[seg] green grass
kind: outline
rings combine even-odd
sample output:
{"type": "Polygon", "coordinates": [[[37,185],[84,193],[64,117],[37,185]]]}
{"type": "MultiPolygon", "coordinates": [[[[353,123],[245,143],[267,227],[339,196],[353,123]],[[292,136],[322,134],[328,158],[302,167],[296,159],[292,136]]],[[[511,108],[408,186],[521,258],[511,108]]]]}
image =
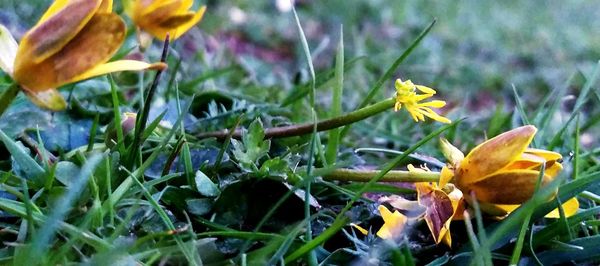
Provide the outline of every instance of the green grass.
{"type": "MultiPolygon", "coordinates": [[[[511,2],[463,1],[457,4],[434,1],[299,1],[294,11],[280,12],[272,1],[234,1],[201,1],[209,5],[206,17],[199,25],[167,47],[169,69],[156,77],[154,73],[119,73],[60,88],[70,106],[65,112],[53,113],[36,108],[21,92],[0,119],[0,263],[9,265],[93,263],[103,265],[115,264],[254,265],[271,264],[316,265],[376,262],[382,265],[421,265],[598,263],[600,197],[599,106],[600,38],[589,29],[599,25],[594,12],[600,5],[591,1],[531,1],[511,2]],[[470,220],[451,222],[453,246],[436,245],[423,219],[413,219],[397,240],[382,240],[374,235],[383,222],[377,211],[379,197],[395,195],[414,201],[416,194],[412,186],[377,182],[388,171],[424,164],[436,172],[444,159],[436,141],[442,135],[465,153],[486,139],[525,124],[535,125],[539,130],[531,146],[563,154],[563,171],[551,182],[539,188],[529,201],[503,219],[490,218],[474,202],[470,220]],[[351,112],[393,96],[393,82],[397,77],[437,89],[435,97],[449,103],[441,112],[455,122],[447,126],[436,122],[414,123],[405,110],[390,110],[351,124],[321,132],[315,126],[305,135],[283,138],[263,139],[269,128],[322,121],[351,112]],[[381,173],[367,182],[340,182],[321,178],[338,168],[381,169],[381,173]],[[550,219],[543,216],[572,197],[577,197],[581,207],[575,216],[550,219]],[[131,131],[121,126],[124,112],[139,113],[131,131]],[[372,232],[365,237],[349,225],[356,223],[372,232]],[[205,138],[203,133],[227,130],[220,138],[205,138]],[[231,17],[242,12],[240,21],[231,17]]],[[[18,38],[33,25],[51,1],[1,1],[0,19],[18,38]]],[[[155,62],[161,59],[162,42],[155,40],[145,53],[139,52],[132,26],[126,41],[115,59],[133,53],[155,62]]],[[[8,74],[0,73],[0,95],[13,84],[8,74]]],[[[121,1],[115,1],[115,11],[122,13],[121,1]]]]}

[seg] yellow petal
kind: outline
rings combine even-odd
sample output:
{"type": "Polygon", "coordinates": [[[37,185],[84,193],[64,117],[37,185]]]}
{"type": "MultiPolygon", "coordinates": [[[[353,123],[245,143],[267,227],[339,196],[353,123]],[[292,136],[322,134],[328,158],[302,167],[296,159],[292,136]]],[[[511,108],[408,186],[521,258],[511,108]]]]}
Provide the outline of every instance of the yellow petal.
{"type": "Polygon", "coordinates": [[[448,195],[443,191],[437,188],[431,183],[422,182],[415,184],[417,191],[418,202],[427,209],[424,218],[437,245],[442,241],[449,232],[450,224],[455,212],[454,204],[448,195]]]}
{"type": "Polygon", "coordinates": [[[193,19],[195,14],[192,12],[185,12],[185,13],[173,15],[164,20],[157,24],[160,28],[169,29],[175,29],[188,22],[193,19]]]}
{"type": "MultiPolygon", "coordinates": [[[[96,66],[108,61],[113,54],[120,48],[125,36],[125,24],[119,16],[113,13],[99,13],[94,16],[81,31],[77,36],[66,45],[58,52],[46,60],[38,64],[23,64],[15,66],[15,78],[19,84],[24,85],[33,91],[42,91],[49,88],[55,88],[77,79],[77,77],[83,74],[96,66]]],[[[17,64],[18,62],[20,53],[17,56],[17,64]]]]}
{"type": "MultiPolygon", "coordinates": [[[[562,206],[564,213],[565,217],[569,217],[577,213],[577,212],[579,208],[579,204],[578,200],[574,197],[563,203],[562,206]]],[[[548,218],[560,218],[560,214],[558,208],[556,208],[549,213],[544,217],[548,218]]]]}
{"type": "Polygon", "coordinates": [[[166,36],[167,32],[170,34],[170,38],[173,40],[177,39],[187,32],[190,29],[198,23],[199,23],[201,19],[202,19],[206,9],[206,6],[202,6],[193,16],[186,21],[180,24],[180,25],[173,29],[168,30],[164,35],[163,37],[161,33],[160,39],[164,39],[166,36]]]}
{"type": "Polygon", "coordinates": [[[479,202],[481,210],[485,213],[492,216],[498,216],[500,217],[505,216],[510,213],[516,209],[521,205],[517,204],[495,204],[483,202],[479,202]]]}
{"type": "Polygon", "coordinates": [[[562,158],[561,154],[554,152],[546,150],[530,148],[525,149],[525,153],[532,154],[543,158],[547,161],[556,161],[562,159],[562,158]]]}
{"type": "MultiPolygon", "coordinates": [[[[463,191],[467,194],[474,190],[476,196],[479,201],[497,204],[520,204],[528,200],[534,193],[537,181],[540,172],[536,170],[508,170],[495,173],[467,186],[463,191]]],[[[545,174],[542,181],[542,185],[546,184],[551,181],[551,177],[545,174]]]]}
{"type": "Polygon", "coordinates": [[[501,170],[522,169],[538,169],[542,166],[541,165],[545,163],[545,159],[541,157],[535,155],[524,153],[523,153],[520,158],[515,161],[512,162],[501,170]]]}
{"type": "Polygon", "coordinates": [[[534,126],[524,126],[509,131],[499,135],[475,147],[465,158],[460,164],[455,177],[458,187],[461,189],[472,183],[476,182],[503,168],[519,158],[532,140],[537,130],[534,126]]]}
{"type": "Polygon", "coordinates": [[[436,91],[433,89],[425,86],[419,85],[414,86],[420,91],[426,94],[436,94],[436,91]]]}
{"type": "Polygon", "coordinates": [[[448,118],[441,116],[429,108],[427,107],[421,107],[417,109],[418,112],[436,121],[444,123],[451,123],[451,119],[450,121],[448,118]]]}
{"type": "Polygon", "coordinates": [[[38,24],[27,32],[21,40],[15,64],[15,73],[22,65],[37,64],[47,59],[58,52],[72,40],[86,25],[89,22],[99,6],[101,0],[74,0],[67,3],[60,1],[49,9],[48,16],[43,17],[38,24]]]}
{"type": "Polygon", "coordinates": [[[553,178],[554,177],[556,177],[560,171],[562,171],[563,168],[561,164],[557,162],[554,162],[549,165],[548,164],[546,165],[545,174],[553,178]]]}
{"type": "Polygon", "coordinates": [[[181,12],[184,12],[190,9],[191,8],[193,4],[193,0],[181,0],[181,4],[179,10],[177,11],[181,12]]]}
{"type": "Polygon", "coordinates": [[[98,10],[98,12],[112,12],[113,2],[113,0],[102,0],[101,4],[98,10]]]}
{"type": "Polygon", "coordinates": [[[158,12],[161,13],[172,14],[176,12],[184,3],[181,2],[181,0],[134,0],[138,6],[142,11],[139,15],[144,16],[148,16],[149,14],[158,12]]]}
{"type": "Polygon", "coordinates": [[[78,76],[74,77],[66,83],[75,82],[110,73],[125,71],[132,71],[155,70],[161,70],[166,68],[166,64],[162,63],[154,63],[152,64],[141,61],[131,60],[120,60],[99,65],[88,71],[78,76]]]}
{"type": "Polygon", "coordinates": [[[440,174],[440,178],[438,183],[439,187],[443,187],[451,181],[454,177],[454,171],[451,170],[445,166],[444,166],[441,171],[440,174]]]}
{"type": "Polygon", "coordinates": [[[364,228],[354,223],[350,223],[350,225],[356,229],[364,235],[368,235],[368,230],[367,230],[364,228]]]}
{"type": "Polygon", "coordinates": [[[36,105],[40,107],[54,111],[60,111],[65,109],[67,105],[66,101],[64,99],[60,93],[55,89],[49,89],[44,91],[38,92],[31,91],[24,87],[21,87],[30,100],[36,105]]]}
{"type": "Polygon", "coordinates": [[[435,100],[427,102],[419,103],[420,106],[430,107],[437,108],[441,108],[445,106],[446,104],[446,102],[441,100],[435,100]]]}
{"type": "Polygon", "coordinates": [[[14,63],[18,48],[18,45],[9,30],[0,24],[0,68],[10,76],[12,76],[14,63]]]}
{"type": "Polygon", "coordinates": [[[69,4],[70,0],[55,0],[51,5],[45,12],[39,20],[37,24],[43,23],[47,19],[55,14],[62,9],[68,4],[69,4]]]}
{"type": "Polygon", "coordinates": [[[449,231],[448,231],[443,235],[442,242],[445,244],[449,247],[452,247],[452,244],[451,235],[449,231]]]}
{"type": "Polygon", "coordinates": [[[377,237],[378,236],[383,239],[388,239],[396,237],[401,233],[407,221],[407,217],[397,211],[393,213],[388,210],[384,205],[380,205],[378,209],[379,209],[381,215],[384,221],[384,224],[377,233],[377,237]]]}

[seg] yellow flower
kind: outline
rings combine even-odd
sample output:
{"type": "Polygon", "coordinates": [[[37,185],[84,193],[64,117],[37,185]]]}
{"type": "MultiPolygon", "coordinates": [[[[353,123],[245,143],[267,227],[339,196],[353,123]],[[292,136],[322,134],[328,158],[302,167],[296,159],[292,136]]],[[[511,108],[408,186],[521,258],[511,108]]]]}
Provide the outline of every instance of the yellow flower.
{"type": "Polygon", "coordinates": [[[173,41],[178,38],[199,22],[202,18],[206,9],[205,5],[201,7],[195,12],[189,11],[193,4],[193,0],[132,0],[127,2],[125,10],[128,15],[140,29],[151,34],[155,37],[161,40],[165,40],[167,33],[173,41]]]}
{"type": "Polygon", "coordinates": [[[30,98],[37,105],[53,110],[60,110],[65,108],[66,104],[63,98],[56,90],[59,86],[114,72],[129,70],[163,69],[167,66],[163,63],[149,64],[144,62],[131,60],[121,60],[107,63],[124,41],[126,30],[123,20],[117,15],[112,12],[112,0],[56,0],[43,15],[34,27],[24,35],[18,46],[8,31],[4,27],[0,27],[0,47],[9,49],[3,49],[0,66],[4,71],[8,73],[30,98]]]}
{"type": "MultiPolygon", "coordinates": [[[[460,160],[449,165],[447,170],[443,171],[441,182],[445,182],[453,177],[455,185],[464,193],[467,200],[471,200],[469,194],[474,193],[483,210],[489,214],[497,216],[502,216],[514,210],[521,204],[531,198],[535,191],[538,178],[543,164],[545,169],[541,184],[542,186],[552,181],[562,169],[560,162],[562,158],[560,154],[550,151],[528,148],[537,130],[534,126],[523,126],[501,134],[477,146],[465,157],[456,149],[449,148],[450,153],[454,153],[453,158],[460,160]]],[[[578,208],[578,201],[574,198],[563,204],[566,216],[574,215],[578,208]]],[[[556,212],[550,214],[546,217],[556,217],[556,212]]],[[[451,145],[446,142],[441,145],[451,145]]]]}
{"type": "Polygon", "coordinates": [[[384,224],[379,230],[376,234],[379,237],[383,239],[390,239],[398,237],[402,232],[407,222],[407,217],[402,214],[396,210],[393,213],[384,206],[380,205],[378,209],[384,221],[384,224]]]}
{"type": "Polygon", "coordinates": [[[397,79],[395,83],[396,93],[396,103],[394,109],[397,112],[403,105],[416,122],[425,121],[425,116],[436,121],[444,123],[450,123],[451,121],[447,118],[441,116],[430,108],[440,108],[445,106],[446,102],[439,100],[435,100],[427,102],[420,102],[437,94],[435,90],[425,86],[412,84],[411,80],[403,81],[400,79],[397,79]],[[422,93],[424,94],[417,94],[417,90],[422,93]]]}
{"type": "MultiPolygon", "coordinates": [[[[454,185],[450,184],[443,186],[438,186],[437,184],[428,182],[420,182],[415,184],[417,195],[417,200],[420,205],[426,208],[425,212],[423,216],[436,243],[444,242],[449,247],[451,247],[451,242],[450,225],[452,220],[463,219],[462,214],[465,209],[462,191],[456,189],[454,185]]],[[[430,170],[416,168],[410,164],[408,166],[408,172],[424,172],[430,170]]]]}

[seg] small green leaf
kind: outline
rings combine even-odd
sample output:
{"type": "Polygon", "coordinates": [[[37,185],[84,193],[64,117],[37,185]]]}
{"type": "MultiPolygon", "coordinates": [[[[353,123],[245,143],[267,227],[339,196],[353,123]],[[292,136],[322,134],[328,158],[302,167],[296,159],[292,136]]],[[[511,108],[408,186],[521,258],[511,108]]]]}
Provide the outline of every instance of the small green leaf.
{"type": "Polygon", "coordinates": [[[262,122],[258,119],[251,123],[248,129],[244,131],[241,142],[232,139],[233,150],[233,154],[240,164],[240,166],[246,170],[251,170],[256,168],[256,162],[267,154],[270,148],[270,140],[263,140],[265,135],[262,122]]]}
{"type": "Polygon", "coordinates": [[[204,196],[211,197],[215,197],[219,195],[220,194],[220,190],[218,188],[202,171],[198,170],[196,173],[195,177],[195,181],[198,192],[204,196]]]}
{"type": "Polygon", "coordinates": [[[41,179],[45,173],[44,169],[30,156],[23,146],[14,141],[10,138],[0,129],[0,139],[4,144],[20,168],[25,174],[24,178],[33,180],[38,181],[43,183],[41,179]]]}
{"type": "Polygon", "coordinates": [[[204,198],[200,199],[188,199],[184,202],[186,202],[186,208],[191,214],[199,216],[204,215],[210,212],[213,206],[214,201],[211,199],[204,198]]]}
{"type": "Polygon", "coordinates": [[[275,176],[286,177],[289,169],[288,162],[280,157],[275,157],[277,158],[270,159],[265,161],[261,166],[259,170],[260,176],[265,177],[271,176],[275,176]]]}

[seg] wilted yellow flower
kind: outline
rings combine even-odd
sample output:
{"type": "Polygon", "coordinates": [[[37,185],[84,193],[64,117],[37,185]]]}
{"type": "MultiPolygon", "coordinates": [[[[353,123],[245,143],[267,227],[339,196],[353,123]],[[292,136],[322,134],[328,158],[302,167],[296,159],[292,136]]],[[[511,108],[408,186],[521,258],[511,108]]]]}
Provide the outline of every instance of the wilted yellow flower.
{"type": "MultiPolygon", "coordinates": [[[[465,209],[462,191],[456,189],[454,185],[450,184],[439,186],[435,183],[425,182],[420,182],[415,184],[418,203],[427,209],[423,216],[436,243],[444,242],[447,246],[451,247],[451,243],[450,224],[452,220],[462,219],[462,213],[465,209]]],[[[409,172],[425,172],[430,170],[417,168],[409,164],[408,169],[409,172]]]]}
{"type": "Polygon", "coordinates": [[[63,98],[55,89],[60,86],[113,72],[132,70],[161,69],[166,67],[164,63],[151,64],[133,60],[121,60],[107,63],[124,41],[126,30],[123,20],[117,15],[112,12],[112,0],[56,0],[43,15],[34,27],[25,34],[18,46],[8,31],[4,27],[0,27],[1,32],[0,47],[9,47],[2,52],[0,67],[11,76],[18,85],[23,89],[33,102],[40,106],[53,110],[60,110],[65,108],[66,104],[63,98]]]}
{"type": "MultiPolygon", "coordinates": [[[[464,193],[466,198],[473,192],[481,206],[483,211],[496,216],[502,216],[514,210],[521,204],[531,198],[535,191],[538,178],[543,164],[545,169],[541,184],[542,186],[552,181],[562,169],[560,162],[562,158],[560,154],[544,150],[528,148],[537,130],[534,126],[523,126],[501,134],[477,146],[465,157],[461,154],[454,154],[453,158],[465,158],[448,167],[441,178],[445,182],[453,176],[455,185],[464,193]]],[[[578,208],[578,201],[574,198],[563,204],[566,216],[574,214],[578,208]]],[[[451,153],[461,153],[457,148],[450,149],[451,153]]],[[[442,145],[452,145],[446,142],[442,145]]],[[[553,217],[552,213],[548,216],[553,217]]]]}
{"type": "Polygon", "coordinates": [[[399,236],[402,232],[407,222],[407,217],[401,213],[396,210],[393,213],[387,209],[387,207],[380,205],[378,209],[384,221],[384,224],[379,230],[376,235],[383,239],[388,239],[393,238],[399,236]]]}
{"type": "Polygon", "coordinates": [[[439,100],[435,100],[427,102],[420,102],[431,97],[437,93],[434,89],[425,86],[412,84],[411,80],[403,81],[400,79],[397,79],[395,83],[396,93],[396,103],[394,109],[397,112],[403,105],[416,122],[425,121],[425,117],[428,117],[439,122],[446,123],[452,122],[447,118],[441,116],[430,108],[440,108],[445,106],[446,102],[439,100]],[[417,90],[422,93],[424,94],[417,94],[417,90]]]}
{"type": "Polygon", "coordinates": [[[443,241],[447,246],[451,247],[451,243],[450,224],[452,220],[462,219],[462,213],[464,209],[463,193],[450,184],[443,188],[438,187],[435,183],[429,183],[423,182],[421,183],[416,183],[417,196],[419,204],[420,204],[426,208],[424,218],[437,245],[438,244],[443,241]]]}
{"type": "Polygon", "coordinates": [[[151,34],[155,37],[162,40],[169,34],[171,40],[178,38],[199,22],[202,18],[206,9],[205,5],[201,7],[195,12],[189,11],[193,4],[193,0],[132,0],[127,2],[125,10],[128,15],[140,29],[151,34]]]}

